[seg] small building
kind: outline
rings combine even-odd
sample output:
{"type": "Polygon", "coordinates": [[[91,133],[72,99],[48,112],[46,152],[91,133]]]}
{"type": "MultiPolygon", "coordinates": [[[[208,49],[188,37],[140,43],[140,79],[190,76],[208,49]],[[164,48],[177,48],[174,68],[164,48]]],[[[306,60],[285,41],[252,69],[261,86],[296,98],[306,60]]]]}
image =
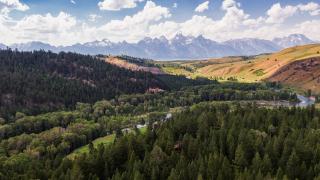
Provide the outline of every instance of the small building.
{"type": "Polygon", "coordinates": [[[165,118],[166,121],[169,120],[173,119],[172,118],[172,113],[168,113],[165,118]]]}
{"type": "Polygon", "coordinates": [[[147,91],[147,93],[151,93],[156,94],[157,93],[164,92],[164,90],[159,88],[149,88],[147,91]]]}
{"type": "Polygon", "coordinates": [[[315,96],[311,96],[310,98],[309,96],[309,100],[315,102],[316,101],[316,97],[315,96]]]}
{"type": "Polygon", "coordinates": [[[142,125],[143,124],[138,124],[137,127],[139,129],[143,128],[147,126],[146,124],[142,125]]]}

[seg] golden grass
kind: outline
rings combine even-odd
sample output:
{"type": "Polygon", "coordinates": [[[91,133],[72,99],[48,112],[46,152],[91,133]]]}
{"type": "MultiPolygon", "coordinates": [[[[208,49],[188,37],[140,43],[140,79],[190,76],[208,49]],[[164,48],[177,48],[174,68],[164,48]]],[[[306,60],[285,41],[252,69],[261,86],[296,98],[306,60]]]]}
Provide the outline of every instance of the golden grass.
{"type": "Polygon", "coordinates": [[[199,61],[185,61],[163,62],[159,62],[165,65],[171,64],[176,66],[168,68],[166,67],[162,69],[167,73],[177,75],[184,75],[188,77],[193,77],[201,76],[213,79],[215,78],[226,79],[230,77],[235,77],[241,82],[254,82],[261,81],[269,77],[282,67],[289,64],[289,63],[307,58],[319,56],[318,52],[320,51],[320,44],[313,44],[311,45],[299,46],[286,49],[276,53],[268,55],[262,55],[254,57],[253,58],[244,60],[243,58],[239,57],[228,57],[224,58],[214,59],[199,61]],[[185,71],[181,66],[185,66],[194,69],[194,72],[185,71]]]}

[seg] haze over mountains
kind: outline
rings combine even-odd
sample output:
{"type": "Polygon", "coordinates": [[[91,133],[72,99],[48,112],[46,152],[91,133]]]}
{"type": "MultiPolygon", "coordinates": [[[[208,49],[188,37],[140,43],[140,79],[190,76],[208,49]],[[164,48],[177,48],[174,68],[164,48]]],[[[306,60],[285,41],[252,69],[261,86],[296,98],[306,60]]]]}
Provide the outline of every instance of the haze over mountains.
{"type": "MultiPolygon", "coordinates": [[[[119,55],[123,54],[146,58],[166,60],[175,59],[200,59],[229,56],[254,55],[265,53],[269,53],[281,50],[281,49],[293,46],[316,43],[316,42],[301,34],[293,34],[287,37],[276,38],[272,41],[268,40],[249,38],[239,39],[235,39],[223,42],[218,42],[205,38],[202,36],[195,37],[189,36],[184,36],[181,34],[177,34],[174,38],[168,39],[164,37],[156,38],[146,38],[136,43],[121,42],[117,43],[112,42],[106,39],[100,41],[96,41],[80,44],[75,44],[71,46],[52,46],[52,45],[40,42],[33,42],[17,44],[13,44],[10,48],[26,51],[39,50],[39,49],[50,50],[54,52],[65,51],[78,52],[78,53],[95,55],[96,54],[106,54],[119,55]]],[[[0,44],[0,48],[3,48],[7,46],[0,44]]]]}

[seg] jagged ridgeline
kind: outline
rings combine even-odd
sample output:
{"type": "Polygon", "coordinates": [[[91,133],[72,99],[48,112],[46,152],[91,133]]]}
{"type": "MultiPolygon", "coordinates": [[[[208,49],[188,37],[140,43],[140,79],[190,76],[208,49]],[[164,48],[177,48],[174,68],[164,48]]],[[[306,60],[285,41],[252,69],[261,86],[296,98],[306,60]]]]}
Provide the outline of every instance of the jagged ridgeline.
{"type": "Polygon", "coordinates": [[[87,102],[92,103],[102,99],[109,99],[121,94],[143,93],[147,91],[151,88],[157,88],[167,90],[184,86],[202,84],[208,83],[208,81],[189,80],[181,76],[161,75],[154,75],[150,73],[142,72],[138,71],[136,72],[117,67],[107,63],[98,57],[73,53],[68,53],[62,52],[58,54],[44,51],[21,52],[8,49],[0,51],[0,116],[7,117],[18,111],[30,114],[34,114],[64,108],[72,107],[78,102],[87,102]],[[179,82],[172,87],[173,82],[179,82]]]}

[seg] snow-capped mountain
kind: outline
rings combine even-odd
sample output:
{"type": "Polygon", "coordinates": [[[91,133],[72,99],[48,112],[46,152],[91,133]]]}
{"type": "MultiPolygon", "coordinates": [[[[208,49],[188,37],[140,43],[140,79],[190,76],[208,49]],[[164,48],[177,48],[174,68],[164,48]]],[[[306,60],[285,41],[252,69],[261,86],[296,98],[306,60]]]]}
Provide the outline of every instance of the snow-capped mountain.
{"type": "Polygon", "coordinates": [[[306,35],[300,34],[293,34],[286,37],[278,38],[276,38],[272,41],[279,46],[285,48],[295,46],[307,44],[317,43],[314,41],[313,41],[305,36],[306,35]]]}
{"type": "MultiPolygon", "coordinates": [[[[185,36],[181,34],[178,34],[170,40],[163,36],[158,38],[146,38],[136,43],[129,43],[125,41],[116,43],[105,39],[100,41],[96,41],[80,44],[80,43],[69,46],[52,46],[52,45],[40,42],[32,42],[12,45],[10,48],[27,51],[38,50],[40,49],[54,51],[52,52],[67,51],[94,55],[98,54],[127,55],[144,58],[168,60],[171,59],[201,59],[227,56],[248,55],[255,55],[263,53],[271,53],[287,47],[306,44],[315,43],[303,35],[294,34],[283,38],[276,38],[272,41],[250,38],[230,40],[223,42],[217,42],[206,38],[202,36],[195,37],[191,36],[185,36]]],[[[6,48],[5,44],[1,47],[6,48]]]]}
{"type": "Polygon", "coordinates": [[[0,49],[5,49],[6,47],[6,45],[0,43],[0,49]]]}
{"type": "Polygon", "coordinates": [[[257,55],[257,54],[273,52],[281,50],[282,48],[276,44],[270,41],[266,40],[249,38],[244,38],[246,39],[239,39],[231,40],[224,42],[224,44],[228,45],[237,50],[239,54],[237,55],[257,55]]]}
{"type": "Polygon", "coordinates": [[[48,51],[49,50],[54,51],[58,51],[58,48],[49,44],[43,43],[38,41],[34,41],[32,42],[16,44],[11,45],[10,48],[15,49],[17,49],[23,51],[27,51],[40,50],[40,49],[48,51]]]}

